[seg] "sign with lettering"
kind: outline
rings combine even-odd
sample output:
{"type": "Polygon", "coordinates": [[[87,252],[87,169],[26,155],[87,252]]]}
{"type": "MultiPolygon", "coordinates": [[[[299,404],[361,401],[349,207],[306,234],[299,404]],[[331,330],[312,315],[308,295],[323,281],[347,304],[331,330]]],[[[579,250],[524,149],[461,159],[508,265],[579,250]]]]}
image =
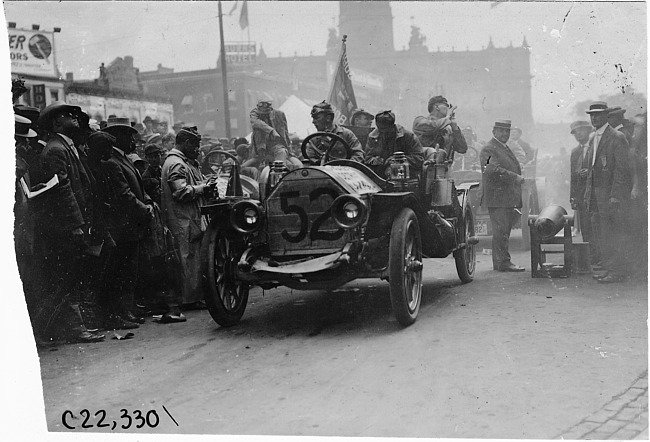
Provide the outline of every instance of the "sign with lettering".
{"type": "Polygon", "coordinates": [[[251,64],[256,62],[256,42],[228,42],[224,44],[226,56],[226,60],[228,64],[251,64]]]}
{"type": "Polygon", "coordinates": [[[10,51],[11,69],[12,73],[28,74],[49,77],[59,77],[55,62],[54,52],[53,33],[49,32],[19,29],[8,29],[9,47],[10,51]]]}
{"type": "Polygon", "coordinates": [[[381,192],[381,188],[362,173],[356,169],[344,166],[326,166],[329,173],[333,176],[335,176],[347,183],[356,193],[360,194],[381,192]]]}

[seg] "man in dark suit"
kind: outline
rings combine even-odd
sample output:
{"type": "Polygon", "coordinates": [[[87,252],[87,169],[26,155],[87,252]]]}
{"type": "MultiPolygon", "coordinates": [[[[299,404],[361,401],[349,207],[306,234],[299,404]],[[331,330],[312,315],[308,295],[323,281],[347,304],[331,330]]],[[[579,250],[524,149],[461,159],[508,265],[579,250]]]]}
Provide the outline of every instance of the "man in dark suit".
{"type": "Polygon", "coordinates": [[[621,206],[628,201],[631,190],[631,175],[628,157],[628,145],[625,135],[613,129],[607,122],[609,110],[605,102],[593,102],[587,112],[595,129],[594,135],[590,138],[587,156],[590,158],[585,195],[585,206],[592,215],[593,225],[598,227],[596,233],[600,247],[602,265],[604,273],[593,275],[599,282],[606,283],[619,282],[623,280],[626,270],[625,250],[627,243],[624,232],[625,224],[621,206]]]}
{"type": "Polygon", "coordinates": [[[81,153],[75,146],[73,139],[79,131],[78,115],[82,110],[58,101],[45,108],[38,119],[39,128],[50,133],[47,143],[41,154],[41,170],[34,182],[47,182],[56,175],[60,183],[34,200],[38,248],[45,282],[41,301],[32,318],[36,338],[48,338],[50,330],[59,318],[59,313],[67,313],[74,329],[71,339],[80,342],[93,342],[102,340],[105,336],[88,331],[85,326],[79,310],[74,308],[75,298],[79,292],[82,279],[82,260],[92,216],[92,200],[94,179],[81,160],[81,153]]]}
{"type": "Polygon", "coordinates": [[[589,138],[593,129],[591,123],[587,121],[576,121],[570,125],[571,133],[579,144],[571,151],[570,162],[570,200],[571,208],[577,212],[577,219],[583,241],[590,243],[590,260],[592,265],[597,265],[600,260],[600,255],[597,238],[594,234],[594,230],[592,226],[591,216],[586,210],[584,202],[584,196],[587,183],[587,177],[589,166],[589,159],[587,155],[589,144],[589,138]]]}
{"type": "Polygon", "coordinates": [[[512,264],[508,248],[509,238],[512,227],[520,215],[515,209],[522,207],[521,186],[524,181],[518,160],[506,144],[510,136],[511,120],[497,120],[494,125],[492,138],[481,151],[480,156],[482,171],[482,191],[481,204],[488,207],[489,214],[493,230],[493,241],[492,258],[494,270],[504,272],[522,272],[525,268],[512,264]]]}
{"type": "Polygon", "coordinates": [[[108,277],[113,279],[111,300],[114,313],[118,314],[122,319],[131,323],[143,323],[145,319],[134,315],[135,306],[134,293],[138,277],[139,249],[140,243],[147,234],[154,215],[153,203],[144,190],[141,176],[127,155],[134,151],[136,130],[131,127],[127,118],[109,119],[107,127],[102,130],[115,137],[116,142],[109,160],[104,163],[109,180],[113,189],[115,199],[111,218],[111,232],[116,246],[110,259],[108,277]]]}

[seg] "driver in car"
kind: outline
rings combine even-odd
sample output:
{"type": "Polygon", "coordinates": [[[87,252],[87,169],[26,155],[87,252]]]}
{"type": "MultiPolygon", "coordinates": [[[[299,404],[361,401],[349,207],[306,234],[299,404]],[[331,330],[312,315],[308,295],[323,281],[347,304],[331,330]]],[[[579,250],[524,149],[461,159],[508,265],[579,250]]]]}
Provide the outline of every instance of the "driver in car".
{"type": "Polygon", "coordinates": [[[365,154],[364,164],[368,165],[374,171],[379,175],[384,178],[390,177],[390,166],[394,159],[394,152],[403,152],[410,166],[410,170],[419,176],[422,171],[424,156],[422,145],[418,139],[413,133],[402,126],[395,123],[395,115],[390,109],[379,113],[375,116],[376,128],[369,134],[365,154]]]}
{"type": "MultiPolygon", "coordinates": [[[[335,114],[331,105],[324,101],[313,106],[311,112],[312,122],[318,132],[329,132],[338,135],[350,146],[352,153],[351,160],[359,162],[363,162],[364,154],[361,144],[352,131],[333,122],[335,114]]],[[[329,147],[329,140],[322,138],[319,140],[315,140],[309,145],[308,149],[309,157],[311,158],[323,156],[329,147]]],[[[346,157],[345,149],[340,143],[335,143],[330,153],[330,158],[337,159],[346,157]]]]}

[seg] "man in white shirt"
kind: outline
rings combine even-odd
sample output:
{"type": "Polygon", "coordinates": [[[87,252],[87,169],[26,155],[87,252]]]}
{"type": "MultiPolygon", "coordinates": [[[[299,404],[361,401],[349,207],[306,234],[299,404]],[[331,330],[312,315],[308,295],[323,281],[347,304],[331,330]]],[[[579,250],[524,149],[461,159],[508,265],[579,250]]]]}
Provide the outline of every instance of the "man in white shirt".
{"type": "Polygon", "coordinates": [[[598,281],[604,283],[621,282],[624,278],[627,266],[626,253],[627,241],[624,233],[625,222],[621,207],[629,198],[631,190],[631,176],[628,155],[628,144],[623,134],[613,129],[607,122],[608,114],[611,110],[605,102],[593,102],[587,112],[595,129],[594,136],[590,139],[587,154],[589,159],[585,197],[585,206],[592,215],[592,219],[600,247],[602,267],[605,273],[593,275],[598,281]]]}

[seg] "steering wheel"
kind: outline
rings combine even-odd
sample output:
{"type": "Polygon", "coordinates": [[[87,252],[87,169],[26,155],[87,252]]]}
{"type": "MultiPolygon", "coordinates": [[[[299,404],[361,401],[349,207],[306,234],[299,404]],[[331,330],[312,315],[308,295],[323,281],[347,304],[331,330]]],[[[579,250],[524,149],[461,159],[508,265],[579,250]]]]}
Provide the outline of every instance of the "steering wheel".
{"type": "MultiPolygon", "coordinates": [[[[346,154],[345,159],[350,159],[352,156],[352,150],[349,144],[340,136],[336,134],[327,132],[316,132],[306,137],[303,141],[301,146],[301,150],[304,158],[309,160],[310,164],[315,165],[324,165],[330,161],[330,154],[332,150],[340,144],[345,148],[346,154]],[[316,143],[312,139],[318,138],[320,142],[316,143]],[[309,153],[313,154],[316,153],[317,157],[309,153]]],[[[339,160],[343,158],[335,158],[339,160]]]]}
{"type": "Polygon", "coordinates": [[[220,156],[223,156],[234,161],[235,164],[239,165],[239,162],[237,156],[223,150],[212,150],[207,154],[203,160],[202,165],[202,170],[210,170],[217,174],[224,169],[223,160],[220,156]],[[216,171],[213,167],[217,167],[216,171]]]}

